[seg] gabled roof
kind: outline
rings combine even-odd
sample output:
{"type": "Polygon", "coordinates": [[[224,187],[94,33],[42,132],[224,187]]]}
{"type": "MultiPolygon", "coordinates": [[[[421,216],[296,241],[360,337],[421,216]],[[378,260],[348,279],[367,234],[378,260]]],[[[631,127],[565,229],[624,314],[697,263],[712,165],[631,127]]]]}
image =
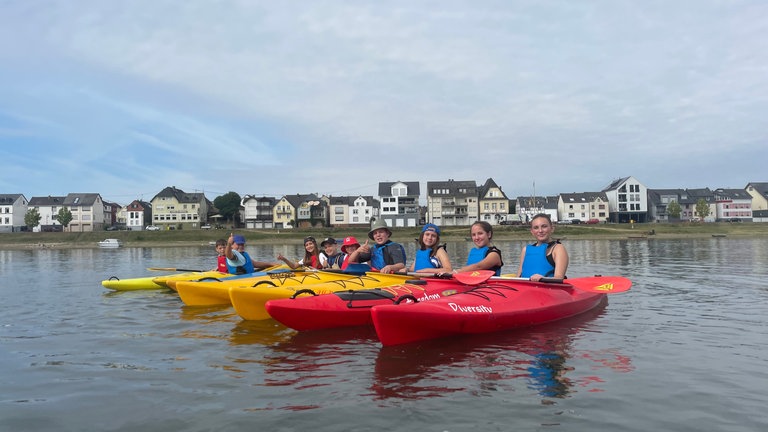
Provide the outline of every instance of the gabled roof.
{"type": "Polygon", "coordinates": [[[719,188],[714,191],[717,200],[725,199],[752,200],[752,196],[743,189],[733,189],[719,188]]]}
{"type": "Polygon", "coordinates": [[[559,200],[559,196],[519,196],[516,200],[518,204],[523,204],[517,207],[528,208],[534,207],[535,208],[556,209],[558,205],[559,200]]]}
{"type": "Polygon", "coordinates": [[[48,196],[46,197],[32,197],[29,202],[29,206],[57,206],[64,205],[64,201],[66,197],[60,196],[48,196]]]}
{"type": "Polygon", "coordinates": [[[64,201],[64,205],[71,206],[91,206],[95,204],[98,198],[99,200],[101,196],[97,193],[71,193],[67,195],[64,201]]]}
{"type": "Polygon", "coordinates": [[[560,196],[564,203],[575,202],[584,202],[582,203],[594,202],[600,200],[607,202],[608,200],[607,196],[605,192],[582,192],[580,193],[561,193],[560,196]]]}
{"type": "Polygon", "coordinates": [[[253,200],[254,200],[261,203],[265,202],[269,204],[273,205],[277,202],[277,198],[264,196],[259,197],[251,195],[246,195],[242,197],[241,201],[241,205],[243,205],[247,202],[253,200]]]}
{"type": "Polygon", "coordinates": [[[22,194],[0,194],[0,204],[12,204],[16,202],[19,198],[23,196],[22,194]]]}
{"type": "Polygon", "coordinates": [[[139,200],[134,200],[124,208],[129,211],[143,211],[143,210],[151,208],[151,204],[147,202],[139,200]]]}
{"type": "Polygon", "coordinates": [[[751,182],[744,188],[745,190],[750,187],[751,187],[761,195],[765,198],[768,199],[768,182],[751,182]]]}
{"type": "Polygon", "coordinates": [[[152,198],[152,202],[157,198],[175,198],[178,203],[199,203],[204,200],[209,202],[203,193],[196,192],[194,193],[187,193],[180,189],[178,189],[174,186],[164,188],[161,192],[160,192],[152,198]]]}
{"type": "Polygon", "coordinates": [[[479,188],[479,193],[478,195],[480,199],[508,199],[508,198],[501,188],[495,182],[492,178],[488,178],[484,184],[479,188]],[[486,197],[489,191],[494,188],[498,189],[501,193],[503,197],[486,197]]]}
{"type": "Polygon", "coordinates": [[[629,180],[630,176],[625,177],[617,179],[612,181],[609,185],[602,189],[603,192],[611,190],[614,190],[619,188],[621,184],[625,183],[628,179],[629,180]]]}
{"type": "Polygon", "coordinates": [[[447,195],[459,197],[466,197],[470,196],[474,197],[478,196],[477,184],[474,180],[464,181],[457,181],[450,179],[447,181],[437,181],[427,182],[427,193],[430,194],[433,189],[444,189],[449,191],[447,195]]]}
{"type": "Polygon", "coordinates": [[[395,182],[380,182],[379,185],[378,195],[387,197],[391,196],[391,188],[394,184],[399,183],[405,184],[408,189],[408,196],[420,196],[420,184],[418,181],[414,182],[409,182],[397,181],[395,182]]]}
{"type": "Polygon", "coordinates": [[[315,201],[320,199],[314,194],[297,194],[295,195],[286,195],[282,198],[284,198],[295,208],[300,208],[301,204],[307,201],[315,201]]]}

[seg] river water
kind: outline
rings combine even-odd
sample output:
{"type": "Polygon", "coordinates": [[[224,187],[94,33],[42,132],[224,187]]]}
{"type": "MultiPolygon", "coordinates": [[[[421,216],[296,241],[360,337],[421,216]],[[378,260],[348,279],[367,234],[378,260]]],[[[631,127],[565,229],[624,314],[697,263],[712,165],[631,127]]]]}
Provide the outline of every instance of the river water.
{"type": "MultiPolygon", "coordinates": [[[[768,339],[768,239],[707,238],[683,240],[634,239],[565,241],[571,258],[569,276],[622,275],[634,281],[632,291],[610,296],[606,306],[574,319],[523,330],[382,348],[371,328],[298,333],[272,322],[243,322],[231,308],[188,308],[170,291],[110,292],[99,284],[110,276],[135,277],[153,274],[146,267],[213,268],[212,247],[0,251],[0,430],[7,431],[453,431],[649,431],[760,431],[768,429],[768,356],[764,347],[768,339]]],[[[251,246],[247,249],[258,259],[271,259],[279,252],[298,258],[301,246],[251,246]]],[[[515,272],[521,242],[498,242],[505,255],[505,272],[515,272]]],[[[463,263],[471,243],[448,243],[449,255],[463,263]]]]}

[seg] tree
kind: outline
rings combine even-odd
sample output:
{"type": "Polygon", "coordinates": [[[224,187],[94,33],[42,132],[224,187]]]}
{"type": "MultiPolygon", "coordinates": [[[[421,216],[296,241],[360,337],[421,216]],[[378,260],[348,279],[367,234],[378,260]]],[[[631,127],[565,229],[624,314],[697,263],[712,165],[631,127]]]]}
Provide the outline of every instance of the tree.
{"type": "Polygon", "coordinates": [[[60,224],[65,228],[69,225],[73,218],[71,211],[66,207],[61,207],[63,208],[60,208],[57,214],[57,219],[60,224]]]}
{"type": "Polygon", "coordinates": [[[234,224],[234,216],[240,211],[241,203],[241,197],[235,192],[229,192],[214,199],[213,204],[218,210],[219,214],[227,221],[231,220],[234,224]]]}
{"type": "Polygon", "coordinates": [[[27,211],[24,218],[25,225],[31,230],[40,224],[41,216],[38,211],[38,210],[33,208],[27,211]]]}
{"type": "Polygon", "coordinates": [[[679,219],[682,211],[682,209],[680,205],[677,201],[671,201],[667,206],[667,212],[670,217],[677,219],[679,219]]]}
{"type": "Polygon", "coordinates": [[[701,198],[697,201],[696,206],[696,211],[697,215],[701,218],[702,222],[710,213],[710,209],[709,205],[706,201],[705,199],[701,198]]]}

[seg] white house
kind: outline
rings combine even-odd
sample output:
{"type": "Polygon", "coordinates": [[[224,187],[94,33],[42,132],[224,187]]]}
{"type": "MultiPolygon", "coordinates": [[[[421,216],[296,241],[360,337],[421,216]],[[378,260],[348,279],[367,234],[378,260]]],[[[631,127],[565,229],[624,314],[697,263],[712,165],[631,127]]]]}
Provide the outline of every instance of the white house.
{"type": "Polygon", "coordinates": [[[28,207],[28,202],[23,194],[0,194],[0,232],[8,232],[21,231],[26,225],[24,220],[28,207]]]}

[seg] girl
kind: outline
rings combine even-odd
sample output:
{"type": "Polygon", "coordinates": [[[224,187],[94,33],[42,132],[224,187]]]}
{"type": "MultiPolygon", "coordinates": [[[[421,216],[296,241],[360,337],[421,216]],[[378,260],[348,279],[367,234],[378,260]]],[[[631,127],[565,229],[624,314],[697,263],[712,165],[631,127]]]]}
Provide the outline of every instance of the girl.
{"type": "Polygon", "coordinates": [[[548,214],[541,213],[534,216],[531,221],[531,233],[537,241],[525,246],[521,252],[518,276],[529,278],[533,281],[537,281],[544,277],[564,279],[569,260],[565,247],[558,240],[552,241],[551,236],[555,229],[548,214]]]}
{"type": "Polygon", "coordinates": [[[424,226],[418,240],[420,248],[416,253],[415,261],[409,267],[408,272],[437,273],[448,273],[452,271],[452,267],[444,245],[439,245],[440,237],[440,231],[439,227],[430,223],[424,226]]]}
{"type": "Polygon", "coordinates": [[[309,236],[304,239],[305,254],[303,259],[297,262],[293,262],[285,257],[281,254],[278,255],[277,259],[286,263],[291,269],[295,269],[301,266],[310,267],[316,269],[321,269],[322,265],[320,261],[318,245],[314,237],[309,236]]]}
{"type": "Polygon", "coordinates": [[[483,221],[476,221],[471,227],[471,237],[475,247],[471,250],[467,259],[467,265],[453,272],[464,272],[478,270],[493,270],[496,276],[501,275],[501,269],[504,265],[502,260],[501,251],[491,244],[493,234],[491,225],[487,222],[483,221]]]}

